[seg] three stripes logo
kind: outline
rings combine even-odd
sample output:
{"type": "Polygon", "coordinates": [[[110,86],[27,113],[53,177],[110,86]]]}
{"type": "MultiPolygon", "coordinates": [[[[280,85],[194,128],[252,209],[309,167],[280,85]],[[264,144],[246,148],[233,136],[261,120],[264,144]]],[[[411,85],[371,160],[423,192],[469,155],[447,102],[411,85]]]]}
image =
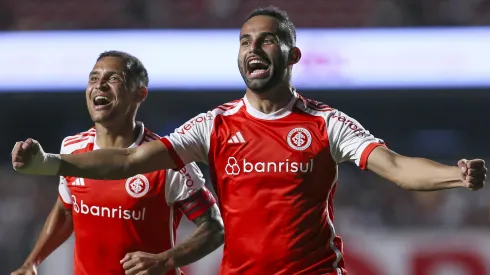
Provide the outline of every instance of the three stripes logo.
{"type": "Polygon", "coordinates": [[[228,141],[229,144],[236,144],[245,143],[245,141],[241,133],[239,132],[235,133],[237,134],[232,135],[230,139],[228,141]]]}
{"type": "Polygon", "coordinates": [[[82,178],[77,178],[73,183],[72,181],[72,186],[85,186],[84,179],[82,178]]]}

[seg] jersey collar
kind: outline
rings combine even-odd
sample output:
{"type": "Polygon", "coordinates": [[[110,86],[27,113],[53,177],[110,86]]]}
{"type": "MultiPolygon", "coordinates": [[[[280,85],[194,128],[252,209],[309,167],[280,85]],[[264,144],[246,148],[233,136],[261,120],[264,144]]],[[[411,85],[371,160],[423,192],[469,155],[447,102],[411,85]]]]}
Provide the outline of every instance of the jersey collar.
{"type": "MultiPolygon", "coordinates": [[[[145,130],[145,128],[143,122],[141,122],[137,121],[136,123],[139,128],[139,132],[138,136],[133,144],[127,148],[134,148],[138,146],[141,142],[144,136],[145,130]]],[[[93,150],[96,150],[101,148],[97,145],[97,141],[95,137],[94,143],[94,147],[93,150]]]]}
{"type": "Polygon", "coordinates": [[[275,112],[267,114],[260,111],[256,109],[251,105],[246,96],[243,97],[243,101],[245,105],[247,113],[256,118],[266,120],[274,120],[279,119],[285,117],[291,113],[296,102],[299,97],[294,87],[291,87],[291,91],[293,95],[293,96],[287,105],[281,109],[275,112]]]}

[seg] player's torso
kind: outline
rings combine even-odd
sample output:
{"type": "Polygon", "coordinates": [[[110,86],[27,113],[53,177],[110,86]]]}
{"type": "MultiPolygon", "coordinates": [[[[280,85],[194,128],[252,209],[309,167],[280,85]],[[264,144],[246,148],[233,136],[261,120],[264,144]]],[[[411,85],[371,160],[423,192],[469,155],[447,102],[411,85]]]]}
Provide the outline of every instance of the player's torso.
{"type": "MultiPolygon", "coordinates": [[[[174,234],[173,221],[180,218],[179,214],[174,215],[171,207],[167,205],[165,195],[165,171],[158,171],[121,180],[102,181],[89,179],[69,177],[66,178],[71,195],[75,238],[75,263],[79,269],[80,274],[92,274],[93,270],[97,270],[98,274],[124,274],[120,261],[126,253],[140,251],[151,253],[159,253],[171,248],[171,239],[174,234]]],[[[90,146],[86,149],[78,152],[89,151],[90,146]]]]}
{"type": "Polygon", "coordinates": [[[325,263],[333,260],[332,250],[330,246],[331,236],[327,208],[328,197],[332,195],[332,187],[336,181],[337,167],[331,156],[325,122],[323,118],[310,115],[294,108],[292,113],[282,118],[271,120],[256,119],[242,110],[231,116],[218,116],[215,120],[210,146],[210,165],[216,179],[215,183],[225,224],[226,235],[224,260],[222,274],[253,274],[257,272],[272,274],[279,272],[298,272],[315,265],[320,266],[303,274],[323,274],[317,272],[330,271],[321,266],[332,266],[325,263]]]}

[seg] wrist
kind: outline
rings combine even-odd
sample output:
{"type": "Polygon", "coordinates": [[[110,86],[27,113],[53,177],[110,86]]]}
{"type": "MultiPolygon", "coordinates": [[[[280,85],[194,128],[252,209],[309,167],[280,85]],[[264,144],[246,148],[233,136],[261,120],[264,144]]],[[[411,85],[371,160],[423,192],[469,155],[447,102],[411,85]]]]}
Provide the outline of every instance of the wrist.
{"type": "Polygon", "coordinates": [[[158,255],[158,263],[163,266],[167,269],[169,270],[174,269],[179,267],[176,263],[175,258],[172,252],[170,251],[166,251],[159,254],[158,255]]]}
{"type": "Polygon", "coordinates": [[[36,261],[32,261],[30,260],[25,262],[24,262],[22,266],[30,269],[37,269],[37,266],[40,264],[36,261]]]}
{"type": "Polygon", "coordinates": [[[464,182],[464,176],[465,178],[464,172],[460,169],[462,168],[455,166],[457,167],[452,167],[453,175],[454,178],[456,183],[456,187],[466,187],[465,183],[464,182]]]}
{"type": "Polygon", "coordinates": [[[57,175],[60,169],[61,163],[61,158],[60,154],[54,154],[47,153],[45,156],[43,163],[43,174],[50,175],[57,175]]]}

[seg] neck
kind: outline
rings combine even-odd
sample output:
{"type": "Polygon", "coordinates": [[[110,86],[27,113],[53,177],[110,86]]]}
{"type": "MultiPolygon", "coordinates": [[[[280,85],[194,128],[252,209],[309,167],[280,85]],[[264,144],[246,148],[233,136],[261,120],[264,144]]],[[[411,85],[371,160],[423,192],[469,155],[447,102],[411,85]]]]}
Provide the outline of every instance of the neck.
{"type": "Polygon", "coordinates": [[[96,143],[99,148],[126,148],[132,145],[135,141],[140,131],[139,127],[133,118],[129,121],[123,121],[125,122],[111,124],[110,126],[97,123],[95,124],[96,132],[96,143]]]}
{"type": "Polygon", "coordinates": [[[246,96],[251,106],[257,110],[263,113],[268,114],[275,112],[285,107],[289,102],[293,94],[289,83],[284,83],[267,91],[260,93],[256,93],[251,90],[247,88],[246,92],[246,96]]]}

